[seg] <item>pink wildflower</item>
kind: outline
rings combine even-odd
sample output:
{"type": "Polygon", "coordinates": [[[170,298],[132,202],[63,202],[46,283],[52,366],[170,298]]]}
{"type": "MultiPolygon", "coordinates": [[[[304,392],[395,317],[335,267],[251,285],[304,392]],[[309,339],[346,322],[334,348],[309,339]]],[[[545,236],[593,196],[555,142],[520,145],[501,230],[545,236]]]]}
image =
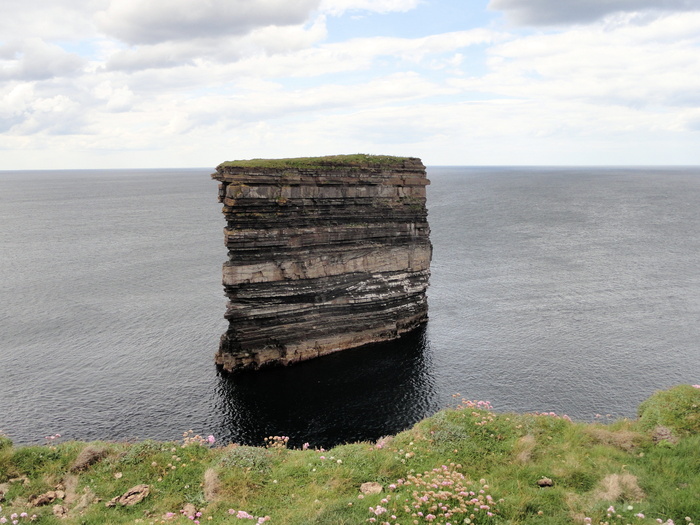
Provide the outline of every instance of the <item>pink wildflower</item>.
{"type": "Polygon", "coordinates": [[[207,438],[208,443],[210,444],[214,444],[216,440],[214,436],[213,435],[209,435],[207,438]]]}

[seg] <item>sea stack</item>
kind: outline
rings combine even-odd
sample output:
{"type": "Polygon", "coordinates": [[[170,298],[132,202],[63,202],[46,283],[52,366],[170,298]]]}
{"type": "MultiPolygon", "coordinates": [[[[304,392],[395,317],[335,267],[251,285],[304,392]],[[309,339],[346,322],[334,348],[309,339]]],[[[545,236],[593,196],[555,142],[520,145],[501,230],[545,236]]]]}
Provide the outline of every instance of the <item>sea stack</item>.
{"type": "Polygon", "coordinates": [[[367,155],[342,155],[325,157],[236,161],[220,163],[212,177],[220,182],[219,197],[227,223],[224,232],[229,259],[223,265],[223,286],[229,301],[225,317],[230,322],[216,355],[216,363],[226,370],[255,369],[272,364],[288,364],[363,345],[395,339],[426,322],[428,309],[426,295],[432,251],[426,207],[426,169],[419,158],[367,155]]]}

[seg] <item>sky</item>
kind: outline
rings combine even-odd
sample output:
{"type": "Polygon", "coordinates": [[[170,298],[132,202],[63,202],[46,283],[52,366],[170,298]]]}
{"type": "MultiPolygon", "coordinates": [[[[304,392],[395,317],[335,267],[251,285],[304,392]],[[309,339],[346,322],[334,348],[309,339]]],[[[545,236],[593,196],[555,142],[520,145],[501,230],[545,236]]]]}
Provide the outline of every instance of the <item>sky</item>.
{"type": "Polygon", "coordinates": [[[429,165],[700,165],[700,0],[3,0],[0,21],[0,170],[191,167],[213,167],[226,160],[360,153],[413,156],[429,165]]]}

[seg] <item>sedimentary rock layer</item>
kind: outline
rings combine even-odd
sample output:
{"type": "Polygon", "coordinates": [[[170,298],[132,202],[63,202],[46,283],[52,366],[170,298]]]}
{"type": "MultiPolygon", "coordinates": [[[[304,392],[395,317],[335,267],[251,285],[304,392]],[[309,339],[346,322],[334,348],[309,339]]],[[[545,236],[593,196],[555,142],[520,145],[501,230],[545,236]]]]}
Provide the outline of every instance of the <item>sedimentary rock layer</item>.
{"type": "Polygon", "coordinates": [[[270,364],[287,364],[361,345],[393,339],[427,321],[426,291],[432,250],[425,203],[426,169],[418,158],[353,155],[299,159],[237,161],[220,164],[212,177],[220,182],[219,196],[227,223],[224,233],[229,258],[223,268],[223,284],[229,303],[225,316],[230,326],[222,338],[215,362],[227,370],[254,368],[270,364]]]}

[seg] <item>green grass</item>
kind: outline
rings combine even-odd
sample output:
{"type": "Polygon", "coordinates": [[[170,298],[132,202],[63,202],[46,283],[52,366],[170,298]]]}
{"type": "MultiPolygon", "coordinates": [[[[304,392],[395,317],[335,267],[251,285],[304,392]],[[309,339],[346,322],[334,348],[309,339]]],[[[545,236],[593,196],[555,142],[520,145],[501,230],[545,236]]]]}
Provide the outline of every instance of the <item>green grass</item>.
{"type": "Polygon", "coordinates": [[[340,155],[317,157],[309,157],[274,159],[257,159],[228,161],[220,164],[219,168],[231,167],[252,168],[267,168],[282,169],[286,168],[305,169],[315,169],[371,167],[390,167],[401,166],[408,157],[401,157],[381,155],[357,154],[340,155]]]}
{"type": "Polygon", "coordinates": [[[375,443],[345,444],[329,450],[289,450],[280,439],[267,448],[232,445],[215,447],[188,434],[182,442],[94,443],[67,442],[15,448],[7,437],[0,438],[0,493],[4,493],[0,521],[30,523],[51,524],[95,524],[226,523],[253,524],[269,516],[268,522],[286,525],[388,523],[392,525],[489,523],[526,524],[648,524],[673,522],[686,525],[700,519],[700,430],[697,426],[700,388],[684,385],[656,393],[640,406],[639,419],[587,424],[554,415],[495,413],[488,404],[465,401],[422,421],[409,430],[375,443]],[[149,485],[150,495],[133,506],[106,507],[105,503],[139,484],[149,485]],[[46,506],[31,507],[31,498],[55,490],[58,498],[46,506]],[[364,482],[377,482],[384,488],[380,494],[362,494],[359,489],[364,482]],[[671,429],[672,439],[658,439],[658,425],[671,429]],[[62,506],[68,517],[54,516],[54,505],[62,506]],[[95,461],[76,469],[82,458],[93,456],[95,461]],[[554,486],[539,487],[541,478],[550,478],[554,486]]]}

